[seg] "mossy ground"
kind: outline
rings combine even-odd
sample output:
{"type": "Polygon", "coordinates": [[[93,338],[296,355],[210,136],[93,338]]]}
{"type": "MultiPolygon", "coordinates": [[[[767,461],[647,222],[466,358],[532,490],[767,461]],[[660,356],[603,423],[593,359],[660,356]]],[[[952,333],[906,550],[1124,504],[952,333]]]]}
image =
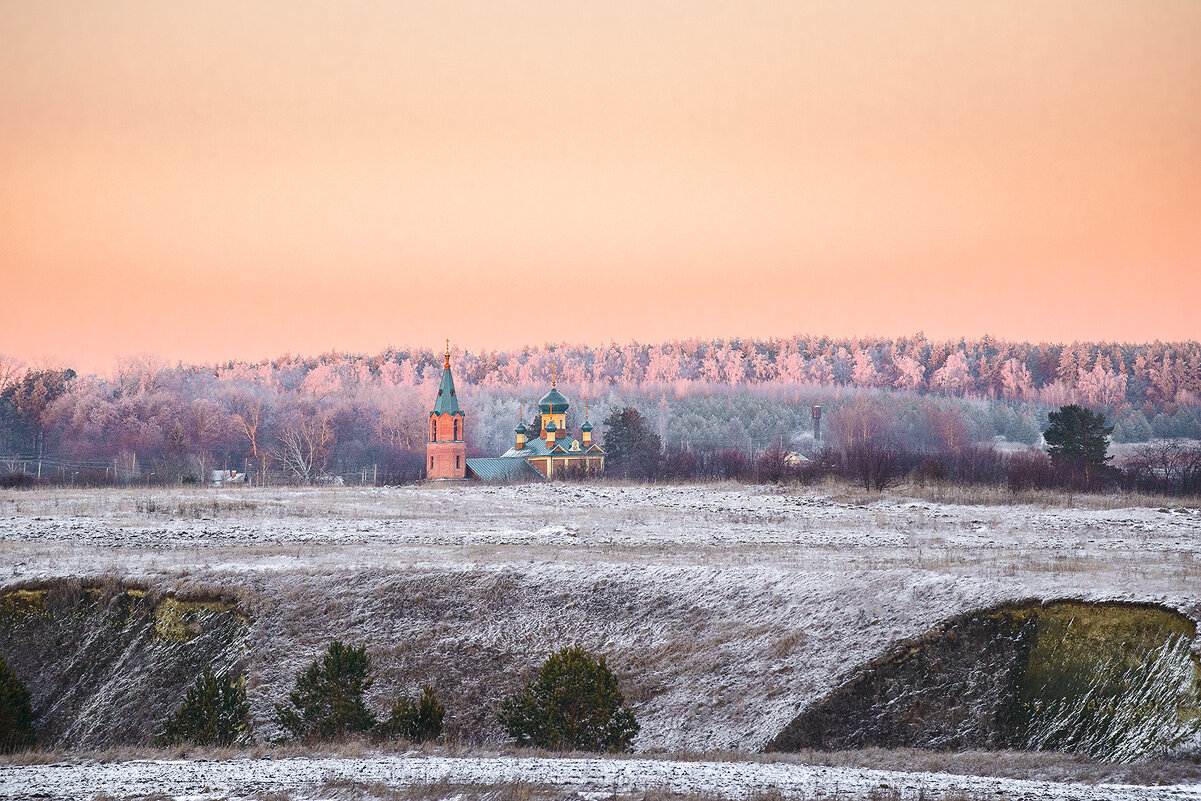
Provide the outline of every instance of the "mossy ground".
{"type": "Polygon", "coordinates": [[[65,580],[7,590],[0,594],[0,650],[30,691],[40,743],[50,746],[89,747],[148,742],[155,729],[179,703],[185,690],[206,666],[225,671],[236,667],[243,657],[250,618],[231,601],[223,598],[178,598],[119,582],[91,585],[65,580]]]}
{"type": "Polygon", "coordinates": [[[1197,627],[1191,619],[1174,611],[1147,604],[1065,601],[1008,605],[959,617],[864,668],[826,699],[801,714],[770,744],[769,749],[886,747],[995,748],[1071,751],[1120,762],[1168,754],[1201,732],[1201,665],[1192,649],[1197,627]]]}

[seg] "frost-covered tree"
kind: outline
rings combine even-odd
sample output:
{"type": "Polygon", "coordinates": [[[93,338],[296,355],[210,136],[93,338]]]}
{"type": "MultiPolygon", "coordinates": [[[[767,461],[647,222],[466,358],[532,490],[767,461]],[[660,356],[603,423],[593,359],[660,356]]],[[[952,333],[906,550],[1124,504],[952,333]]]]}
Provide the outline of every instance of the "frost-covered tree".
{"type": "Polygon", "coordinates": [[[902,355],[894,358],[893,363],[897,373],[895,384],[897,388],[914,390],[922,387],[925,375],[925,367],[916,359],[908,355],[902,355]]]}
{"type": "Polygon", "coordinates": [[[1003,397],[1014,399],[1025,399],[1029,397],[1033,388],[1033,380],[1030,372],[1026,365],[1015,358],[1010,358],[1002,365],[1000,374],[1003,397]]]}
{"type": "Polygon", "coordinates": [[[935,371],[932,377],[931,384],[949,394],[963,394],[970,385],[971,375],[970,364],[966,355],[963,351],[958,351],[949,355],[941,367],[935,371]]]}

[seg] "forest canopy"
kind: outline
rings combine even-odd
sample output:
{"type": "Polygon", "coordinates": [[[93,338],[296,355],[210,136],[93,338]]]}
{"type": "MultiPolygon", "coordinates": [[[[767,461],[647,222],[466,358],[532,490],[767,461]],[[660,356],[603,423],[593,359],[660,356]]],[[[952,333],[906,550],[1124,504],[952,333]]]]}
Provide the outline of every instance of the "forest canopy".
{"type": "MultiPolygon", "coordinates": [[[[1105,413],[1118,442],[1178,437],[1201,438],[1201,343],[1012,343],[988,338],[938,342],[917,336],[895,339],[798,336],[784,339],[680,340],[657,344],[549,345],[506,351],[468,352],[452,349],[452,366],[466,412],[470,455],[498,455],[510,446],[522,406],[528,425],[555,365],[559,386],[572,402],[567,424],[574,432],[583,422],[586,403],[594,426],[626,405],[639,409],[665,448],[762,450],[774,444],[790,447],[811,434],[810,405],[825,406],[828,437],[839,436],[839,410],[859,396],[877,397],[887,408],[890,425],[908,448],[921,449],[998,437],[1030,445],[1038,441],[1050,410],[1073,403],[1105,413]]],[[[0,455],[11,468],[35,458],[63,476],[94,472],[119,480],[189,481],[201,479],[214,469],[248,469],[308,482],[329,474],[364,475],[375,480],[405,480],[420,475],[427,417],[442,367],[443,354],[431,349],[391,349],[375,355],[339,353],[204,365],[170,365],[149,354],[121,359],[110,376],[78,375],[68,368],[36,369],[0,356],[0,455]]]]}

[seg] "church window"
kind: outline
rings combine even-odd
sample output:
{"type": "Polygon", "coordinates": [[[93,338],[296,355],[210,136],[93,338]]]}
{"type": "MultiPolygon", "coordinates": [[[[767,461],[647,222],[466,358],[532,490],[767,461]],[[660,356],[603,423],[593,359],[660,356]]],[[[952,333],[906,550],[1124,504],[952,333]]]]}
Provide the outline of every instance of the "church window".
{"type": "Polygon", "coordinates": [[[459,430],[460,426],[458,419],[455,419],[453,426],[453,439],[457,442],[460,438],[460,434],[459,430]]]}
{"type": "Polygon", "coordinates": [[[456,454],[455,460],[455,464],[456,470],[459,469],[460,465],[460,456],[456,454]]]}
{"type": "Polygon", "coordinates": [[[432,455],[430,458],[430,469],[433,469],[434,465],[434,458],[432,455]]]}
{"type": "Polygon", "coordinates": [[[430,438],[431,441],[436,441],[437,437],[436,432],[436,420],[431,419],[430,438]]]}

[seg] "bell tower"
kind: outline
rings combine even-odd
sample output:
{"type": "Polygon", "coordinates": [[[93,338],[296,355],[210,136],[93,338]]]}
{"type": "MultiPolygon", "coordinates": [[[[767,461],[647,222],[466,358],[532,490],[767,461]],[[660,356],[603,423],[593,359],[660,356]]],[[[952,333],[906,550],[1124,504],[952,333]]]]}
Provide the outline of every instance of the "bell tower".
{"type": "Polygon", "coordinates": [[[444,367],[437,396],[429,418],[426,471],[428,479],[462,479],[466,477],[465,414],[461,411],[456,394],[450,364],[449,340],[447,340],[444,367]]]}

